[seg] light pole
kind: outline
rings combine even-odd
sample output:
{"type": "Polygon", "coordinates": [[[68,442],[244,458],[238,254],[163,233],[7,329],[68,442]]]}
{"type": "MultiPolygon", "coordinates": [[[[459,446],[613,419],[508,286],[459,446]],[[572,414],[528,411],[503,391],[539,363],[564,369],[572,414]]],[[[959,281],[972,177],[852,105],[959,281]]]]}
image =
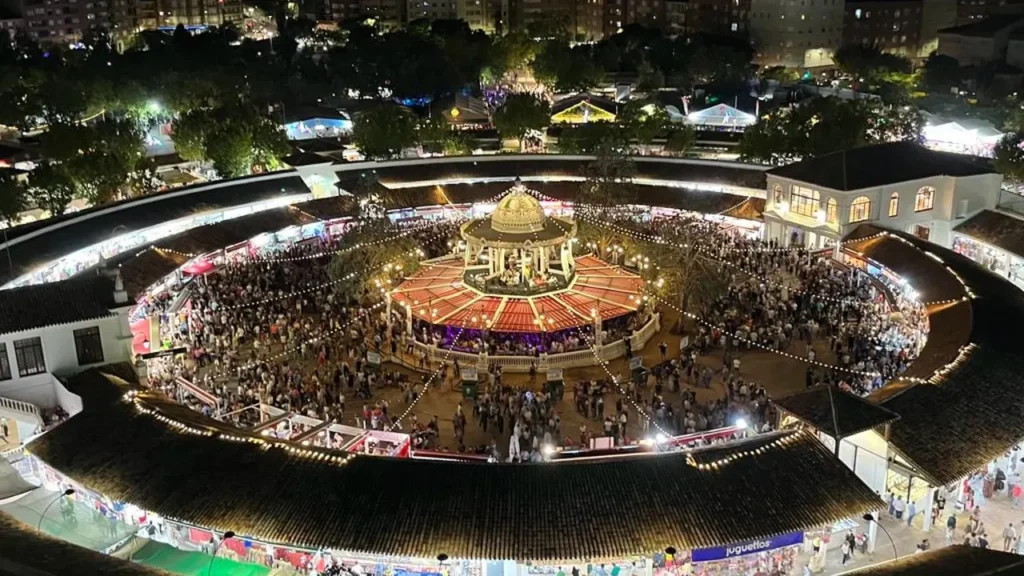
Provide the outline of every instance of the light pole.
{"type": "Polygon", "coordinates": [[[893,548],[894,554],[894,559],[898,559],[899,555],[894,542],[890,534],[885,527],[880,524],[874,516],[870,513],[863,514],[863,519],[868,522],[875,522],[877,527],[881,528],[888,538],[893,548]]]}
{"type": "Polygon", "coordinates": [[[68,488],[58,495],[51,500],[44,509],[40,517],[39,523],[37,525],[37,531],[41,531],[41,526],[45,517],[45,515],[50,507],[60,499],[64,497],[70,496],[74,494],[75,490],[71,488],[68,488]]]}
{"type": "MultiPolygon", "coordinates": [[[[224,533],[222,540],[215,545],[211,559],[209,565],[208,564],[207,576],[211,574],[213,564],[217,556],[220,547],[223,543],[229,539],[233,538],[235,534],[233,531],[228,531],[224,533]]],[[[213,538],[216,538],[215,533],[213,538]]]]}

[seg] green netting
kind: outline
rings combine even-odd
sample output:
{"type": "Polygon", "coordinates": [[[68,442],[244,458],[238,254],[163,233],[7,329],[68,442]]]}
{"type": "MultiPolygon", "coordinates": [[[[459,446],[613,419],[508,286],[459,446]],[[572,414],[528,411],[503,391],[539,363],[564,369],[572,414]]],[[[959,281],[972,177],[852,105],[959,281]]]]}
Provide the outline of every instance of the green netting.
{"type": "Polygon", "coordinates": [[[132,555],[132,561],[151,567],[158,568],[187,576],[205,576],[209,574],[213,576],[265,576],[270,572],[269,568],[254,564],[244,563],[220,557],[215,558],[211,567],[211,556],[204,553],[183,551],[159,542],[149,541],[132,555]]]}

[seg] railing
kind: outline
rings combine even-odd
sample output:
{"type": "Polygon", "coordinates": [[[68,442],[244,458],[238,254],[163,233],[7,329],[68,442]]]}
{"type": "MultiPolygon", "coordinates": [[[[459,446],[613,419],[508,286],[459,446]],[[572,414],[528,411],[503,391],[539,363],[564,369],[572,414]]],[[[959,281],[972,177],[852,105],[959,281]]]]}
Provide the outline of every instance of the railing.
{"type": "Polygon", "coordinates": [[[0,397],[0,408],[5,408],[10,410],[17,411],[33,415],[41,420],[42,420],[42,416],[38,407],[28,402],[2,397],[0,397]]]}
{"type": "MultiPolygon", "coordinates": [[[[450,351],[414,340],[414,347],[419,355],[426,355],[429,362],[434,363],[447,359],[449,363],[457,359],[462,366],[473,366],[482,371],[486,371],[489,366],[500,365],[505,372],[526,373],[533,365],[539,373],[552,368],[564,369],[591,366],[599,363],[590,347],[579,350],[556,354],[542,354],[538,357],[530,356],[497,355],[477,354],[459,351],[450,351]]],[[[632,350],[639,351],[660,329],[660,314],[655,313],[642,328],[630,336],[632,350]]],[[[607,362],[625,356],[625,344],[622,338],[596,348],[600,359],[607,362]]]]}

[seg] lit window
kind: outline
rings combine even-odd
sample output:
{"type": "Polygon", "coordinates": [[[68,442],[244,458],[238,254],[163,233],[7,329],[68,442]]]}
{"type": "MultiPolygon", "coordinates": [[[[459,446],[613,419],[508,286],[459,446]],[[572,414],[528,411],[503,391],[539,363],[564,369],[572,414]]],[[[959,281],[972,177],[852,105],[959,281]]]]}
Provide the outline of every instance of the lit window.
{"type": "Polygon", "coordinates": [[[850,207],[850,215],[849,222],[852,223],[861,222],[870,219],[870,199],[862,196],[855,199],[850,207]]]}
{"type": "Polygon", "coordinates": [[[773,191],[773,203],[776,205],[782,204],[785,200],[784,189],[780,184],[775,184],[773,191]]]}
{"type": "Polygon", "coordinates": [[[858,8],[858,9],[855,10],[855,18],[860,19],[862,16],[862,10],[858,8]]]}
{"type": "Polygon", "coordinates": [[[829,198],[826,204],[826,221],[830,224],[836,224],[838,220],[838,208],[837,203],[835,199],[829,198]]]}
{"type": "Polygon", "coordinates": [[[899,196],[897,192],[893,192],[890,197],[889,202],[888,215],[891,219],[898,216],[899,196]]]}
{"type": "Polygon", "coordinates": [[[795,213],[809,217],[815,217],[816,213],[820,206],[820,195],[818,191],[793,185],[791,195],[791,205],[790,209],[795,213]]]}
{"type": "Polygon", "coordinates": [[[8,380],[12,378],[6,344],[4,343],[0,343],[0,380],[8,380]]]}
{"type": "Polygon", "coordinates": [[[915,212],[927,211],[933,208],[934,195],[935,189],[929,186],[925,186],[918,191],[915,198],[915,212]]]}

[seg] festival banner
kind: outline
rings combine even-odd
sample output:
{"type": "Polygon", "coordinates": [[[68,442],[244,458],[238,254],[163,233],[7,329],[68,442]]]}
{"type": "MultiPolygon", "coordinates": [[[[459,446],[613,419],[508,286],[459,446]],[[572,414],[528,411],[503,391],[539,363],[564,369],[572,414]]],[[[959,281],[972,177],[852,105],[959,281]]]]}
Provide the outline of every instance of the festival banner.
{"type": "Polygon", "coordinates": [[[704,562],[720,560],[756,553],[799,544],[804,541],[804,532],[798,532],[788,533],[768,538],[735,543],[724,546],[692,550],[692,562],[704,562]]]}

